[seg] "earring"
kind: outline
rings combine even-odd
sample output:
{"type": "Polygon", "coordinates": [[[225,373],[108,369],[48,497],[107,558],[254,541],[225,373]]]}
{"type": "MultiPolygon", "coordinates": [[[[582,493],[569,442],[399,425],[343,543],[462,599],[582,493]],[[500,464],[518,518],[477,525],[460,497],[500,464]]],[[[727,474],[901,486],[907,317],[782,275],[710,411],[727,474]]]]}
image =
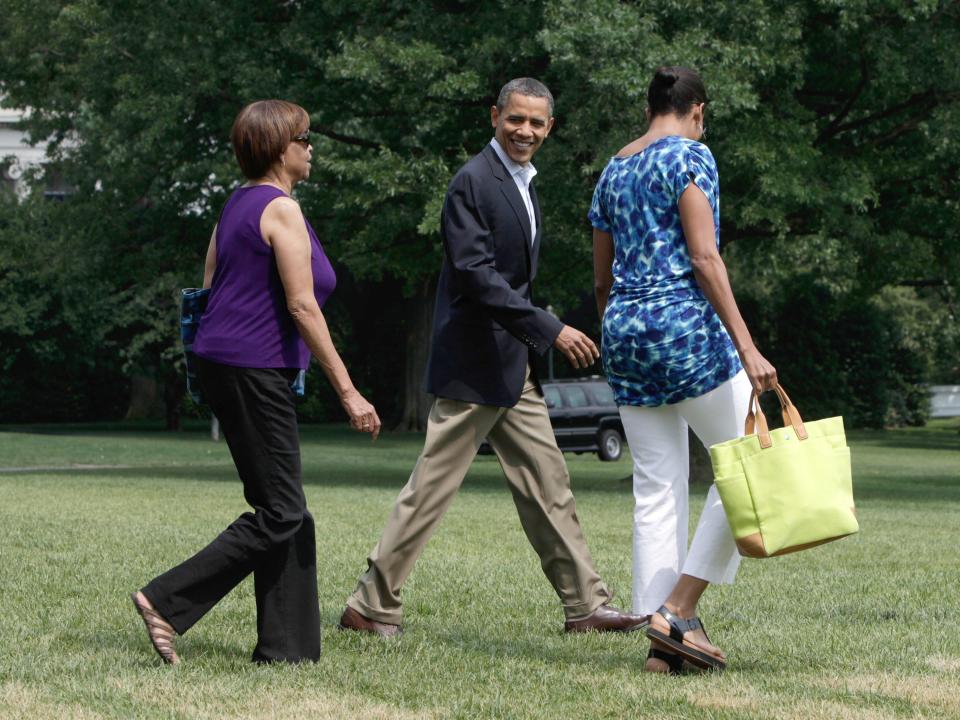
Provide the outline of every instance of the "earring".
{"type": "Polygon", "coordinates": [[[281,157],[281,163],[282,167],[285,167],[285,159],[282,155],[281,157]]]}

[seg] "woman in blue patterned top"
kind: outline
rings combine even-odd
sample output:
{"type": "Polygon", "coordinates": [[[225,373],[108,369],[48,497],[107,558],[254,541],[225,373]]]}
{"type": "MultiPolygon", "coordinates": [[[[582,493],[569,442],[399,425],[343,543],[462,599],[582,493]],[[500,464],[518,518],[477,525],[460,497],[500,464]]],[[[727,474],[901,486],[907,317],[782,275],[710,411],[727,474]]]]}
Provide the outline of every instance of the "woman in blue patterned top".
{"type": "Polygon", "coordinates": [[[589,216],[594,229],[594,260],[598,310],[602,319],[604,368],[617,400],[634,463],[633,611],[650,615],[651,648],[645,670],[678,673],[685,662],[701,668],[724,668],[726,655],[709,641],[695,613],[699,600],[709,583],[732,583],[740,560],[716,488],[711,486],[697,530],[688,551],[688,425],[706,447],[742,435],[751,388],[768,389],[776,382],[776,371],[757,350],[737,308],[719,252],[719,183],[715,160],[702,142],[707,94],[697,73],[685,67],[660,67],[648,89],[648,130],[610,159],[597,184],[589,216]]]}

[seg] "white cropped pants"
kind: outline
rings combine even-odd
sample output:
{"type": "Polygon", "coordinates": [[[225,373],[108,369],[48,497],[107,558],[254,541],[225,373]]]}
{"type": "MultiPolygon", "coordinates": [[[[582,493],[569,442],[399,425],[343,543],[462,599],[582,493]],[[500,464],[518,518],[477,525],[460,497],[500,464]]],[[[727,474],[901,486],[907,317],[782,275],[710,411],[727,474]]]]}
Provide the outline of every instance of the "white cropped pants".
{"type": "Polygon", "coordinates": [[[735,377],[708,393],[673,404],[655,407],[621,406],[620,413],[634,464],[633,485],[635,503],[633,527],[633,611],[638,614],[654,613],[664,602],[683,573],[713,583],[733,583],[740,559],[715,485],[711,485],[701,517],[688,552],[689,492],[688,424],[705,447],[743,435],[752,385],[742,369],[735,377]]]}

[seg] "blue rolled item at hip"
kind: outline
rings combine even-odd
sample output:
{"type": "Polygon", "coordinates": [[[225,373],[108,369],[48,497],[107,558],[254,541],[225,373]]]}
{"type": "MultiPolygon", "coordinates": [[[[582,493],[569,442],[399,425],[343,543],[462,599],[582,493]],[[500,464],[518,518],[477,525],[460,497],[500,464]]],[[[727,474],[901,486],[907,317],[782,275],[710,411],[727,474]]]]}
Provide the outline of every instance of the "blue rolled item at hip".
{"type": "MultiPolygon", "coordinates": [[[[206,403],[196,372],[196,356],[193,350],[193,344],[200,326],[201,319],[206,309],[210,293],[210,288],[185,288],[181,290],[180,315],[180,333],[184,356],[187,390],[192,400],[198,405],[202,405],[206,403]]],[[[301,369],[290,384],[291,391],[298,397],[303,397],[305,393],[305,370],[301,369]]]]}

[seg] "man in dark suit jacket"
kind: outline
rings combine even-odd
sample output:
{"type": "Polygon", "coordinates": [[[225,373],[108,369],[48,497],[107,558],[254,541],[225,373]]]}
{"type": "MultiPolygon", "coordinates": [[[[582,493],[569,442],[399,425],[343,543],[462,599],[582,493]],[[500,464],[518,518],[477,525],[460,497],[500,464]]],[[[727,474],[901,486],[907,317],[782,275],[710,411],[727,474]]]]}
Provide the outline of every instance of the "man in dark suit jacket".
{"type": "Polygon", "coordinates": [[[586,367],[600,356],[593,341],[532,303],[531,285],[536,273],[542,234],[541,212],[531,180],[536,171],[529,162],[553,127],[553,99],[548,89],[536,80],[522,77],[505,85],[490,113],[496,138],[461,168],[449,185],[441,220],[444,255],[437,294],[426,390],[437,396],[429,416],[425,447],[399,498],[341,619],[340,627],[391,635],[399,634],[402,620],[400,589],[454,496],[485,437],[500,459],[526,534],[563,605],[567,631],[640,629],[647,618],[629,615],[607,605],[611,595],[596,572],[577,517],[565,462],[556,444],[542,392],[531,371],[530,352],[542,354],[553,345],[576,367],[586,367]]]}

